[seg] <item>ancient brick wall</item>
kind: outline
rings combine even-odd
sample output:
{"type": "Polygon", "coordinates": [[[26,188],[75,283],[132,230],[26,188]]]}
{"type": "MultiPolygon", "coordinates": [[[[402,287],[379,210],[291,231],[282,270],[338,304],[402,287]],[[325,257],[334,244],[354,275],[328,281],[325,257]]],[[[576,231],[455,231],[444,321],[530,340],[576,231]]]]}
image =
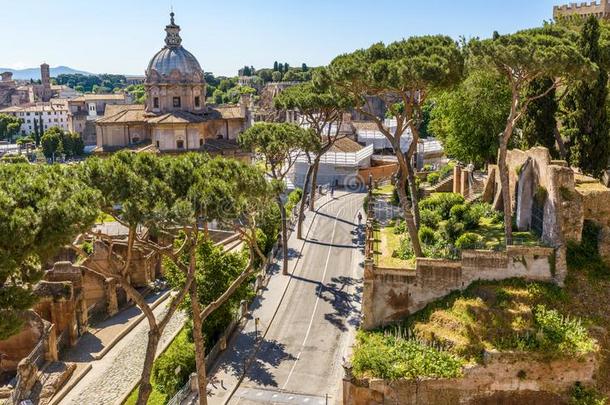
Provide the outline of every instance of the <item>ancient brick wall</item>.
{"type": "Polygon", "coordinates": [[[485,364],[465,368],[463,377],[452,379],[430,379],[389,381],[372,379],[360,380],[344,380],[344,405],[379,405],[400,404],[423,405],[475,405],[487,403],[501,403],[505,405],[514,405],[551,403],[558,404],[563,403],[563,396],[577,381],[587,385],[593,383],[598,364],[597,358],[594,354],[581,358],[570,358],[551,361],[538,360],[529,353],[486,353],[485,364]],[[489,402],[490,398],[503,398],[502,402],[489,402]]]}
{"type": "Polygon", "coordinates": [[[555,249],[542,247],[509,246],[507,250],[499,252],[485,251],[463,251],[461,260],[457,261],[433,259],[417,259],[416,269],[387,269],[375,267],[370,260],[365,263],[365,269],[362,312],[364,329],[370,329],[395,322],[419,310],[454,291],[466,289],[472,282],[479,280],[500,280],[517,277],[539,281],[556,282],[557,254],[555,249]]]}

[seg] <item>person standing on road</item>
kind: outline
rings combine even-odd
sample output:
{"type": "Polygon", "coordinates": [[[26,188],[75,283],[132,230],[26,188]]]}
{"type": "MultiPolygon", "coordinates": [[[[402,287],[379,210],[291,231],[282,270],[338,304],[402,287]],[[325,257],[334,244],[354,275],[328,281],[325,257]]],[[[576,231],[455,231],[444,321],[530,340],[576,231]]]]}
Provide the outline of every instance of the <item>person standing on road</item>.
{"type": "Polygon", "coordinates": [[[362,214],[363,213],[359,212],[357,217],[358,219],[358,224],[360,227],[362,220],[362,214]]]}

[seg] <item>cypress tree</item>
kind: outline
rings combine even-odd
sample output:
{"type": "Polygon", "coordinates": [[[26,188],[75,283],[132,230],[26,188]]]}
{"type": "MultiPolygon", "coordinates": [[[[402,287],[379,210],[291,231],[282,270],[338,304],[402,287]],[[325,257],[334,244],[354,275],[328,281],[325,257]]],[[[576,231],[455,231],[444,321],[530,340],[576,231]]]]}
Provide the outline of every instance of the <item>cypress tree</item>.
{"type": "MultiPolygon", "coordinates": [[[[559,157],[556,146],[555,129],[557,124],[556,119],[556,114],[558,109],[555,88],[546,95],[532,101],[523,117],[522,132],[522,146],[527,149],[536,146],[543,146],[549,149],[551,155],[555,158],[559,157]]],[[[537,95],[542,94],[554,84],[552,78],[541,78],[533,81],[528,87],[527,97],[534,97],[537,95]]]]}
{"type": "Polygon", "coordinates": [[[563,120],[564,133],[567,140],[570,164],[581,168],[583,172],[598,177],[607,166],[610,154],[610,138],[606,105],[608,94],[607,86],[608,74],[601,64],[602,58],[599,45],[600,33],[599,21],[591,16],[585,23],[582,29],[579,44],[582,54],[598,65],[599,73],[595,80],[578,82],[566,97],[563,106],[566,113],[563,120]]]}

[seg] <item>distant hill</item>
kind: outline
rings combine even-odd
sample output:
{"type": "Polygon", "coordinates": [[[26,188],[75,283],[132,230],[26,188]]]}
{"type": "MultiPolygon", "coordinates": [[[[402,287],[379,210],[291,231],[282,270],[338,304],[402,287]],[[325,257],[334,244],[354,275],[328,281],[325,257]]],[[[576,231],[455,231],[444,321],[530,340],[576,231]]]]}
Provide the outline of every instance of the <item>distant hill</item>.
{"type": "MultiPolygon", "coordinates": [[[[28,80],[32,79],[36,80],[41,79],[40,68],[13,69],[5,68],[0,67],[0,73],[8,71],[13,73],[13,80],[28,80]]],[[[76,74],[78,73],[86,75],[92,75],[92,73],[81,71],[64,66],[59,66],[57,67],[51,67],[50,70],[51,77],[56,77],[61,74],[76,74]]]]}

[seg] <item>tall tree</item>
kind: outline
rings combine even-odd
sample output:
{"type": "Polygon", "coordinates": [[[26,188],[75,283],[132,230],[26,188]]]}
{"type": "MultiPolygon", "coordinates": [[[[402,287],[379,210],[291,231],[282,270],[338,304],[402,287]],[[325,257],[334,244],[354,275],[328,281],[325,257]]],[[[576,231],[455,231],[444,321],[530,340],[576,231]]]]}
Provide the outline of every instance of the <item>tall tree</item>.
{"type": "Polygon", "coordinates": [[[297,237],[302,240],[302,226],[304,211],[308,193],[310,192],[309,206],[311,211],[315,211],[315,196],[317,185],[317,176],[321,157],[332,148],[335,142],[346,135],[341,135],[341,127],[343,119],[343,114],[350,106],[349,99],[335,94],[329,89],[309,82],[291,87],[282,92],[274,99],[275,108],[286,110],[297,110],[304,124],[316,133],[317,139],[310,147],[311,153],[306,153],[309,163],[299,210],[297,233],[297,237]]]}
{"type": "MultiPolygon", "coordinates": [[[[182,255],[183,267],[195,267],[196,273],[189,290],[189,300],[190,312],[193,322],[193,334],[196,352],[196,361],[199,389],[200,393],[206,393],[205,347],[203,328],[208,317],[224,305],[241,286],[256,270],[254,264],[257,257],[259,263],[264,263],[266,257],[257,243],[256,220],[257,214],[274,201],[270,185],[265,179],[262,170],[235,160],[216,158],[206,164],[195,167],[190,180],[184,181],[182,174],[177,177],[184,188],[188,183],[190,200],[198,201],[196,213],[198,220],[204,223],[215,221],[228,227],[234,228],[248,247],[248,263],[241,266],[240,273],[236,274],[229,280],[225,280],[220,292],[218,292],[220,281],[217,279],[212,282],[208,281],[210,265],[216,270],[222,269],[213,263],[206,263],[217,257],[209,247],[212,242],[206,232],[199,238],[197,247],[182,255]],[[212,294],[213,298],[201,300],[202,290],[211,285],[215,285],[215,290],[212,294]],[[201,305],[206,305],[202,310],[201,305]]],[[[172,260],[166,260],[167,267],[172,269],[174,281],[173,285],[179,289],[186,281],[185,275],[172,260]]],[[[199,403],[203,405],[207,403],[206,395],[199,395],[199,403]]],[[[175,244],[179,247],[183,242],[181,237],[175,244]]],[[[180,167],[179,173],[183,173],[185,167],[180,167]]],[[[203,293],[203,297],[210,297],[209,293],[203,293]]]]}
{"type": "Polygon", "coordinates": [[[18,332],[22,325],[22,311],[29,309],[35,300],[32,291],[33,284],[41,279],[45,264],[55,255],[61,247],[68,244],[81,232],[92,226],[98,213],[96,203],[100,196],[77,179],[72,167],[20,164],[0,164],[0,341],[18,332]]]}
{"type": "Polygon", "coordinates": [[[11,139],[18,134],[20,129],[23,122],[21,119],[7,114],[0,114],[0,139],[6,139],[10,140],[11,139]]]}
{"type": "Polygon", "coordinates": [[[527,88],[525,97],[529,98],[534,97],[535,99],[532,101],[523,116],[522,124],[522,146],[528,149],[535,146],[543,146],[549,149],[550,153],[554,158],[558,158],[563,147],[563,140],[558,136],[556,115],[558,111],[558,105],[556,97],[556,90],[553,86],[553,79],[546,77],[541,77],[531,82],[527,88]],[[553,88],[547,94],[542,97],[536,98],[538,94],[544,93],[548,88],[553,88]]]}
{"type": "Polygon", "coordinates": [[[378,43],[365,50],[361,50],[335,58],[331,63],[327,73],[319,76],[326,77],[342,92],[353,100],[356,110],[376,124],[379,130],[392,145],[399,165],[398,177],[396,186],[415,254],[419,257],[423,256],[417,228],[419,214],[415,176],[412,160],[419,140],[419,129],[422,118],[422,107],[431,91],[451,87],[461,80],[463,69],[463,56],[456,42],[447,36],[414,37],[387,45],[378,43]],[[389,108],[390,114],[396,118],[396,128],[390,129],[384,125],[384,120],[371,113],[367,105],[372,96],[381,99],[389,108]],[[401,139],[407,129],[412,132],[412,141],[407,151],[401,150],[401,139]],[[411,187],[411,202],[407,195],[407,185],[411,187]]]}
{"type": "Polygon", "coordinates": [[[503,130],[505,118],[508,114],[511,94],[508,84],[504,77],[493,71],[477,70],[471,70],[463,82],[454,89],[440,93],[434,97],[434,107],[432,111],[429,129],[431,133],[442,141],[444,149],[448,155],[462,162],[469,162],[479,167],[487,163],[496,163],[499,141],[497,134],[503,130]]]}
{"type": "Polygon", "coordinates": [[[590,17],[583,26],[578,43],[580,53],[598,65],[599,69],[592,80],[580,80],[573,86],[564,99],[563,108],[565,115],[563,119],[564,134],[568,140],[569,157],[571,164],[580,168],[586,173],[599,177],[608,166],[610,155],[610,129],[607,113],[608,91],[608,73],[604,65],[607,56],[603,54],[600,44],[600,22],[594,17],[590,17]]]}
{"type": "Polygon", "coordinates": [[[587,75],[596,70],[588,60],[581,55],[569,33],[565,30],[554,26],[545,27],[521,31],[514,34],[501,36],[494,39],[470,41],[469,48],[472,63],[476,66],[492,69],[505,77],[509,84],[511,91],[510,109],[499,142],[500,146],[498,160],[503,204],[506,245],[512,244],[512,210],[508,169],[506,161],[508,146],[517,123],[523,116],[532,102],[546,95],[569,79],[581,75],[587,75]],[[552,85],[536,94],[526,95],[529,86],[533,81],[545,77],[553,77],[552,85]]]}
{"type": "Polygon", "coordinates": [[[277,205],[280,210],[282,222],[281,226],[283,255],[283,262],[282,271],[284,275],[288,274],[288,249],[287,226],[287,214],[282,196],[285,186],[284,182],[287,175],[295,163],[301,152],[309,150],[310,146],[316,144],[317,136],[313,131],[301,128],[294,124],[282,123],[266,123],[262,122],[253,126],[240,135],[239,141],[242,146],[261,155],[263,159],[267,175],[272,179],[277,205]]]}
{"type": "MultiPolygon", "coordinates": [[[[130,297],[143,312],[148,322],[149,327],[145,358],[140,380],[137,405],[145,405],[152,391],[150,377],[158,345],[163,332],[183,300],[189,292],[195,273],[195,262],[190,260],[186,264],[181,258],[192,256],[202,238],[200,218],[209,215],[210,210],[218,210],[223,201],[231,201],[230,190],[221,182],[205,173],[209,163],[209,158],[198,154],[188,154],[178,157],[160,157],[150,154],[133,154],[120,152],[107,159],[89,159],[80,167],[83,180],[91,187],[97,189],[102,197],[99,201],[100,210],[125,226],[128,234],[125,243],[125,250],[121,255],[116,252],[117,241],[109,235],[96,232],[88,235],[92,239],[105,241],[109,265],[103,266],[95,262],[90,262],[95,270],[109,277],[114,277],[130,297]],[[184,285],[177,289],[167,312],[157,317],[142,295],[129,283],[129,273],[134,249],[146,249],[173,263],[184,275],[184,285]],[[181,234],[182,243],[177,245],[173,242],[181,234]]],[[[79,254],[86,255],[80,246],[72,246],[79,254]]]]}

